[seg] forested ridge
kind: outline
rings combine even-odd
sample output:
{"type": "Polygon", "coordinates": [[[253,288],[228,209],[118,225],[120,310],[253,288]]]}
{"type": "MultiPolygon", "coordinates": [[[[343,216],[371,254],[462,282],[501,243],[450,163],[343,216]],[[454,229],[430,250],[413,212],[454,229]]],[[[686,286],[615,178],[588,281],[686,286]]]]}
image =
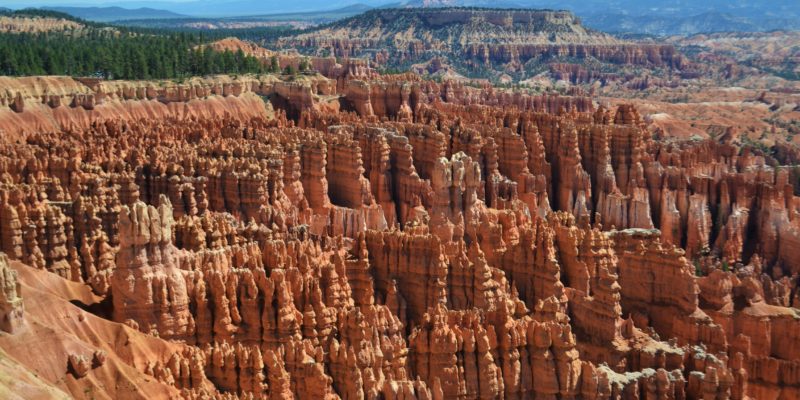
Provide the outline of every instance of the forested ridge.
{"type": "MultiPolygon", "coordinates": [[[[124,28],[88,22],[57,12],[37,10],[25,10],[0,14],[11,16],[62,18],[78,21],[86,27],[79,29],[69,29],[37,33],[0,33],[0,75],[19,76],[44,75],[94,76],[109,79],[167,79],[210,74],[225,73],[230,74],[275,72],[272,63],[265,63],[241,52],[215,51],[202,45],[226,35],[238,36],[237,33],[253,35],[252,29],[242,32],[231,30],[220,32],[192,31],[174,31],[124,28]]],[[[266,37],[272,32],[262,32],[266,37]]]]}
{"type": "Polygon", "coordinates": [[[197,35],[184,33],[165,35],[125,35],[117,37],[109,35],[92,33],[80,36],[72,36],[55,33],[35,34],[0,34],[0,74],[13,76],[42,75],[96,76],[108,79],[161,79],[219,73],[265,73],[270,68],[257,59],[239,52],[221,52],[202,47],[204,41],[197,35]]]}

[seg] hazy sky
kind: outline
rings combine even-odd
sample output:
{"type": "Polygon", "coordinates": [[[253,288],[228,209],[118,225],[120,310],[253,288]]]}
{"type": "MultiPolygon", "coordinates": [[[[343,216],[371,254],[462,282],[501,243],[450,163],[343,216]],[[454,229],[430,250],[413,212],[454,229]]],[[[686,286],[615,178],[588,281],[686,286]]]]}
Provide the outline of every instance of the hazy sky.
{"type": "MultiPolygon", "coordinates": [[[[25,7],[46,6],[122,6],[129,7],[139,5],[153,7],[158,7],[158,5],[168,6],[183,3],[188,3],[206,1],[190,0],[0,0],[0,6],[15,8],[25,7]]],[[[273,3],[277,5],[286,3],[288,0],[262,0],[261,3],[268,4],[273,3]]],[[[213,3],[226,3],[239,2],[239,0],[217,0],[213,3]]],[[[351,3],[361,2],[366,4],[376,2],[375,0],[360,0],[362,1],[353,0],[351,3]]]]}
{"type": "MultiPolygon", "coordinates": [[[[199,0],[0,0],[0,7],[27,7],[43,5],[69,5],[92,6],[102,6],[140,4],[152,5],[156,6],[160,3],[164,4],[185,3],[191,3],[199,0]]],[[[392,0],[352,0],[347,3],[354,4],[359,3],[364,4],[377,5],[392,2],[392,0]]],[[[277,5],[287,4],[287,0],[262,0],[258,3],[265,4],[273,3],[277,5]]],[[[240,0],[217,0],[213,3],[237,2],[240,0]]]]}
{"type": "Polygon", "coordinates": [[[405,0],[0,0],[0,7],[7,7],[15,9],[29,7],[61,6],[100,7],[117,6],[130,9],[145,7],[166,10],[185,15],[196,16],[225,16],[271,14],[287,12],[319,11],[336,9],[357,4],[366,4],[372,6],[379,6],[391,3],[398,4],[405,0]]]}
{"type": "MultiPolygon", "coordinates": [[[[135,3],[168,4],[192,2],[197,0],[157,0],[136,2],[136,1],[102,0],[30,0],[26,1],[10,0],[0,0],[0,5],[21,6],[47,5],[50,6],[71,6],[75,5],[86,6],[105,6],[126,3],[135,3]]],[[[222,3],[233,1],[236,0],[218,0],[222,3]]],[[[263,0],[268,3],[272,1],[278,2],[278,0],[263,0]]]]}
{"type": "MultiPolygon", "coordinates": [[[[741,17],[750,17],[755,13],[772,18],[797,18],[800,13],[800,0],[608,0],[456,0],[457,4],[486,6],[543,8],[572,10],[578,14],[618,12],[641,14],[653,14],[662,16],[666,13],[688,13],[695,15],[705,12],[725,12],[741,17]]],[[[222,16],[238,15],[273,14],[284,12],[331,10],[360,3],[372,6],[419,2],[414,0],[0,0],[0,6],[15,8],[51,6],[120,6],[126,8],[135,8],[146,7],[167,10],[186,15],[222,16]]]]}
{"type": "MultiPolygon", "coordinates": [[[[179,3],[186,3],[195,1],[197,0],[155,0],[147,1],[103,0],[22,0],[0,0],[0,6],[13,7],[50,6],[106,6],[123,5],[139,3],[143,3],[151,4],[155,6],[159,4],[167,5],[179,3]]],[[[219,4],[236,0],[219,0],[219,4]]],[[[278,0],[263,0],[267,3],[280,1],[278,0]]]]}

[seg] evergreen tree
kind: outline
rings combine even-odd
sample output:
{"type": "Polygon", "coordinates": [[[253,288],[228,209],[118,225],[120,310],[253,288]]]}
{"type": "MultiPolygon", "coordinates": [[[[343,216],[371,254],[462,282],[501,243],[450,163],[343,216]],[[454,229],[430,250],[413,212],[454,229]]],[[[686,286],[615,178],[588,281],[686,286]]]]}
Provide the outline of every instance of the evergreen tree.
{"type": "Polygon", "coordinates": [[[279,60],[278,62],[278,57],[273,55],[270,60],[270,72],[274,73],[278,73],[280,71],[279,60]]]}
{"type": "Polygon", "coordinates": [[[213,73],[259,73],[267,70],[261,61],[242,52],[218,52],[201,45],[202,35],[197,36],[183,32],[164,35],[121,34],[89,29],[86,33],[68,35],[64,33],[34,33],[22,34],[0,33],[0,74],[9,76],[44,75],[97,76],[109,79],[164,79],[213,73]]]}
{"type": "Polygon", "coordinates": [[[300,72],[305,72],[309,70],[310,68],[310,64],[308,58],[306,58],[304,57],[300,62],[298,67],[300,72]]]}

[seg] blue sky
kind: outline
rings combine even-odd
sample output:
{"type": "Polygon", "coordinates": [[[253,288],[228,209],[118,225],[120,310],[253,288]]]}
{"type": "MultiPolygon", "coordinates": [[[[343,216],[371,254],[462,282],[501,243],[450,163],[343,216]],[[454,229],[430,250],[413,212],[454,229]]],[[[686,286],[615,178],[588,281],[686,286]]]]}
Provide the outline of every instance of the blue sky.
{"type": "MultiPolygon", "coordinates": [[[[147,3],[168,5],[178,3],[187,3],[197,1],[195,0],[165,0],[139,1],[99,0],[29,0],[25,1],[9,0],[0,0],[0,5],[17,7],[47,5],[48,6],[109,6],[127,3],[147,3]]],[[[220,0],[216,2],[223,3],[230,2],[235,0],[220,0]]],[[[264,0],[265,4],[273,1],[277,3],[280,0],[264,0]]]]}
{"type": "Polygon", "coordinates": [[[27,7],[60,6],[102,7],[115,6],[130,8],[147,7],[169,9],[175,7],[185,6],[189,3],[215,4],[236,3],[240,5],[244,3],[257,4],[260,9],[274,5],[276,9],[296,8],[325,9],[332,9],[359,3],[375,6],[391,3],[398,3],[403,0],[0,0],[0,7],[21,8],[27,7]]]}
{"type": "Polygon", "coordinates": [[[182,14],[195,16],[204,15],[214,16],[237,15],[269,14],[285,12],[331,10],[360,3],[374,6],[378,6],[390,3],[399,3],[404,0],[0,0],[0,7],[7,7],[15,9],[29,7],[64,6],[97,7],[118,6],[130,9],[144,7],[167,10],[182,14]]]}
{"type": "MultiPolygon", "coordinates": [[[[132,0],[35,0],[0,0],[0,6],[15,8],[45,6],[82,6],[86,7],[95,6],[99,7],[106,6],[121,6],[126,7],[146,6],[156,8],[160,6],[167,7],[189,3],[242,3],[245,1],[237,0],[146,0],[140,1],[132,0]]],[[[348,5],[358,3],[372,5],[379,5],[401,1],[395,0],[349,0],[345,1],[341,0],[295,0],[291,1],[283,0],[261,0],[259,1],[249,1],[252,3],[258,3],[266,5],[273,4],[277,7],[282,7],[289,3],[307,3],[311,5],[336,4],[344,4],[348,5]]]]}
{"type": "Polygon", "coordinates": [[[399,3],[405,0],[0,0],[0,7],[19,8],[53,6],[69,6],[92,7],[118,6],[126,8],[135,8],[146,7],[158,9],[162,9],[185,14],[194,14],[201,13],[205,10],[216,13],[234,12],[239,13],[258,10],[258,13],[275,13],[291,11],[329,10],[360,3],[374,6],[378,6],[390,3],[399,3]]]}

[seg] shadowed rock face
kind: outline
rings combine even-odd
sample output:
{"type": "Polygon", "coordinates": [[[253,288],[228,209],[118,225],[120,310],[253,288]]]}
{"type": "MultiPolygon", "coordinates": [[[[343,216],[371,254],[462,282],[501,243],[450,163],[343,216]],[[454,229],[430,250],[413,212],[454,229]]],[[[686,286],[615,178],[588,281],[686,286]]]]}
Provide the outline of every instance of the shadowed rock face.
{"type": "MultiPolygon", "coordinates": [[[[800,394],[797,299],[799,221],[789,171],[728,142],[654,140],[634,106],[606,109],[583,97],[537,96],[423,81],[399,75],[383,80],[345,80],[341,86],[321,77],[288,83],[276,77],[244,77],[215,93],[196,95],[206,84],[177,89],[174,102],[201,111],[220,99],[257,98],[261,108],[209,113],[166,113],[113,119],[91,112],[84,124],[37,125],[0,144],[0,248],[24,270],[36,268],[42,284],[84,288],[83,303],[104,304],[115,322],[100,321],[124,332],[129,339],[57,348],[67,382],[51,371],[45,382],[76,397],[87,397],[79,384],[115,370],[150,376],[171,395],[187,398],[528,398],[573,399],[795,398],[800,394]],[[267,107],[255,93],[284,99],[267,107]]],[[[12,334],[0,337],[0,347],[9,346],[43,321],[41,306],[22,314],[21,296],[39,305],[42,293],[20,294],[17,277],[0,257],[1,311],[12,334]]],[[[9,96],[0,124],[13,117],[47,120],[76,112],[65,104],[43,108],[34,99],[56,88],[47,85],[9,96]]],[[[118,83],[120,96],[134,96],[118,106],[125,111],[147,103],[149,82],[118,83]]],[[[61,96],[100,92],[107,82],[64,88],[61,96]]],[[[19,360],[19,365],[35,369],[37,356],[19,360]]],[[[93,336],[75,327],[69,339],[93,336]]],[[[31,87],[21,78],[10,87],[31,87]]]]}

